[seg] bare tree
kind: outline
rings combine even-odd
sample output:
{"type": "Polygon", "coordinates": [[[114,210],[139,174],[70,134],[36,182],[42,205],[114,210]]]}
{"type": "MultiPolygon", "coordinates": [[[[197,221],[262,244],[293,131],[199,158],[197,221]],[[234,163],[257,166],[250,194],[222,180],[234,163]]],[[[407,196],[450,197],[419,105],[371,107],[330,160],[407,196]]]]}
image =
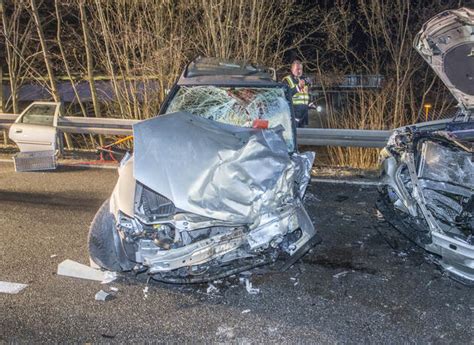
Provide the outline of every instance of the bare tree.
{"type": "MultiPolygon", "coordinates": [[[[87,18],[83,0],[79,0],[80,19],[84,41],[84,45],[86,54],[87,78],[89,84],[95,117],[101,117],[100,104],[98,99],[96,87],[94,78],[93,63],[93,59],[91,49],[90,38],[88,28],[87,18]]],[[[100,146],[104,146],[104,138],[100,134],[99,138],[99,142],[100,146]]]]}
{"type": "MultiPolygon", "coordinates": [[[[320,58],[313,64],[324,89],[330,88],[329,81],[323,76],[330,74],[382,75],[385,79],[381,89],[376,92],[369,92],[358,89],[353,92],[347,106],[337,111],[329,109],[327,118],[329,127],[368,129],[388,129],[395,128],[421,120],[420,114],[427,99],[433,98],[437,101],[434,105],[433,114],[441,114],[453,101],[446,89],[442,98],[444,88],[430,68],[412,47],[412,43],[423,22],[449,5],[431,1],[410,2],[403,0],[386,1],[374,0],[358,0],[357,3],[339,0],[330,9],[332,15],[328,17],[322,31],[327,35],[326,44],[318,50],[320,58]]],[[[376,165],[378,151],[356,148],[330,148],[329,152],[333,163],[339,162],[343,165],[366,167],[376,165]]]]}
{"type": "MultiPolygon", "coordinates": [[[[84,117],[87,117],[87,112],[85,106],[82,101],[78,91],[75,84],[75,79],[72,73],[66,52],[63,45],[62,32],[62,17],[60,13],[60,9],[59,5],[58,0],[55,0],[54,4],[55,6],[55,18],[57,23],[56,40],[59,50],[62,62],[63,62],[65,71],[69,80],[78,104],[84,117]]],[[[94,146],[94,139],[92,134],[88,135],[93,148],[94,146]]],[[[87,144],[87,140],[83,140],[87,144]]],[[[99,139],[103,138],[100,135],[99,139]]],[[[99,143],[103,146],[102,142],[99,143]]]]}
{"type": "MultiPolygon", "coordinates": [[[[30,0],[30,7],[31,11],[36,27],[37,32],[41,47],[45,65],[47,72],[50,85],[51,94],[55,102],[61,102],[60,96],[58,90],[54,73],[51,65],[50,58],[49,50],[46,42],[41,21],[39,17],[38,10],[36,6],[35,0],[30,0]]],[[[64,136],[66,140],[66,144],[69,149],[73,148],[72,147],[71,139],[69,135],[65,133],[64,136]]]]}
{"type": "Polygon", "coordinates": [[[10,91],[10,99],[6,100],[5,107],[7,109],[11,108],[14,113],[19,113],[18,98],[18,92],[27,75],[32,72],[32,64],[37,54],[31,39],[31,33],[34,26],[33,20],[29,18],[25,20],[24,15],[27,4],[26,1],[17,1],[10,5],[8,15],[6,6],[3,6],[3,11],[1,12],[2,20],[2,31],[5,42],[6,57],[6,63],[8,68],[10,91]]]}
{"type": "Polygon", "coordinates": [[[50,85],[51,94],[55,102],[60,102],[60,98],[59,93],[57,87],[56,80],[51,66],[49,50],[44,36],[42,23],[39,17],[38,10],[36,6],[35,0],[30,0],[30,5],[32,16],[34,20],[38,36],[42,51],[44,62],[47,72],[50,85]]]}
{"type": "Polygon", "coordinates": [[[196,39],[192,42],[196,50],[205,56],[215,56],[223,58],[257,62],[280,68],[286,65],[284,61],[285,53],[292,50],[297,50],[304,44],[312,41],[313,34],[321,30],[329,15],[316,6],[306,6],[291,0],[269,0],[265,1],[253,0],[198,0],[191,3],[191,8],[198,22],[196,26],[196,39]]]}

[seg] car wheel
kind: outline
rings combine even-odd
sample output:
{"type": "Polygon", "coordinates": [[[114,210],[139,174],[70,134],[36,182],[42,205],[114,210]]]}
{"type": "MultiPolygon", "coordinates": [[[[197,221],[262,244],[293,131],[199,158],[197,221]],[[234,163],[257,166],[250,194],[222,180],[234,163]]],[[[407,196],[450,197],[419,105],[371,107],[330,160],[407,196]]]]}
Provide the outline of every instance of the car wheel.
{"type": "Polygon", "coordinates": [[[115,220],[113,215],[110,211],[109,204],[109,198],[101,206],[95,216],[90,227],[88,241],[89,252],[92,260],[101,267],[111,271],[122,271],[116,249],[115,248],[113,232],[115,224],[115,220]]]}

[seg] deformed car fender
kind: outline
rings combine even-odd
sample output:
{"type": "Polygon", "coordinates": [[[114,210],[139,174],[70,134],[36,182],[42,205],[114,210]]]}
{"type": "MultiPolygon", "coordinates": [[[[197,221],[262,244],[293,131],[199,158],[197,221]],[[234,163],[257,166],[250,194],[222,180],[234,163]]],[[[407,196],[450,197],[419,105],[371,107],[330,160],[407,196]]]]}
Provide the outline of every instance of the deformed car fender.
{"type": "Polygon", "coordinates": [[[113,190],[110,200],[110,212],[118,219],[119,210],[132,218],[134,215],[134,204],[136,185],[136,181],[133,175],[133,164],[134,160],[132,156],[127,156],[122,160],[121,165],[118,169],[119,178],[113,190]]]}

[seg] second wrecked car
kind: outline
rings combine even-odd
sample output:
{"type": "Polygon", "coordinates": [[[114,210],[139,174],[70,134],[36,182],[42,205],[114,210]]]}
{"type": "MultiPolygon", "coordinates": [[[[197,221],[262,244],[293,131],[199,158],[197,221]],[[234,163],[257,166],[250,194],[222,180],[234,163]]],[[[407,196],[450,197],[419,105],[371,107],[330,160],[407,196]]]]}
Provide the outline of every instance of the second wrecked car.
{"type": "Polygon", "coordinates": [[[145,270],[157,280],[179,283],[201,282],[226,276],[274,261],[279,257],[285,256],[287,267],[307,251],[316,241],[316,231],[302,204],[302,199],[309,181],[314,152],[298,153],[296,148],[294,120],[285,86],[274,81],[271,74],[262,67],[231,62],[199,58],[188,66],[177,83],[170,92],[160,112],[161,116],[141,122],[134,126],[134,155],[124,158],[119,169],[119,178],[111,197],[99,210],[91,226],[89,237],[89,247],[92,260],[105,269],[116,271],[145,270]]]}
{"type": "Polygon", "coordinates": [[[428,251],[437,255],[439,264],[451,277],[468,285],[474,285],[474,165],[473,160],[474,138],[474,11],[466,8],[442,12],[425,24],[415,41],[415,47],[447,86],[459,103],[459,114],[453,119],[421,124],[395,130],[383,153],[383,172],[384,184],[381,188],[381,198],[377,207],[397,229],[428,251]]]}

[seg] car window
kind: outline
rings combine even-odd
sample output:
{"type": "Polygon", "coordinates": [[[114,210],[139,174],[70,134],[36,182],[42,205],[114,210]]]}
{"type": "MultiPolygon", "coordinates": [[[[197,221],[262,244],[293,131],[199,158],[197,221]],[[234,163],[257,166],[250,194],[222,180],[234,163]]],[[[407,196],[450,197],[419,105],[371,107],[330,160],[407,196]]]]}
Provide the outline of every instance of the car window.
{"type": "Polygon", "coordinates": [[[35,104],[26,111],[22,117],[21,122],[27,124],[43,125],[48,126],[53,126],[54,122],[54,116],[57,106],[50,104],[35,104]]]}
{"type": "Polygon", "coordinates": [[[281,125],[284,129],[283,136],[290,151],[294,151],[294,144],[290,108],[285,96],[284,88],[219,87],[213,86],[181,86],[170,102],[165,113],[170,113],[180,111],[185,111],[203,117],[228,124],[244,127],[253,127],[256,119],[268,120],[268,128],[273,128],[281,125]]]}

